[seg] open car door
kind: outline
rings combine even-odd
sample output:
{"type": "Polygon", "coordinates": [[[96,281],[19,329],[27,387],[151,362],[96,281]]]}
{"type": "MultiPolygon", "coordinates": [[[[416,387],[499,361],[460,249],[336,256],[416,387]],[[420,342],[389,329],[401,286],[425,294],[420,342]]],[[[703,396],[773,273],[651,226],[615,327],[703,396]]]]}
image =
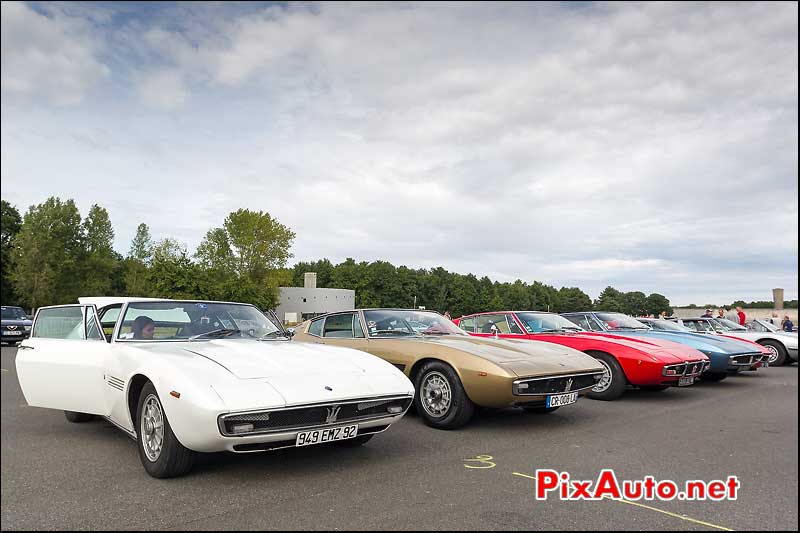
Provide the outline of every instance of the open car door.
{"type": "Polygon", "coordinates": [[[111,349],[102,332],[94,305],[68,305],[39,308],[34,320],[30,337],[19,346],[16,357],[17,375],[28,405],[98,415],[107,415],[109,410],[105,392],[105,369],[111,356],[111,349]]]}

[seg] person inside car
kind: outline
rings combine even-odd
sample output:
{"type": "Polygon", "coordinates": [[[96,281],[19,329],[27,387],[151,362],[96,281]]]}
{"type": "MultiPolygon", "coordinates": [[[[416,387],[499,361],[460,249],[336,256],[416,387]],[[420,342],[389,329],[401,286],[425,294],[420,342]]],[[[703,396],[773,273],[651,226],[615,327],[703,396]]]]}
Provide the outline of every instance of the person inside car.
{"type": "Polygon", "coordinates": [[[133,335],[133,339],[138,340],[152,340],[155,332],[155,323],[151,318],[143,315],[136,318],[133,323],[131,328],[133,335]]]}

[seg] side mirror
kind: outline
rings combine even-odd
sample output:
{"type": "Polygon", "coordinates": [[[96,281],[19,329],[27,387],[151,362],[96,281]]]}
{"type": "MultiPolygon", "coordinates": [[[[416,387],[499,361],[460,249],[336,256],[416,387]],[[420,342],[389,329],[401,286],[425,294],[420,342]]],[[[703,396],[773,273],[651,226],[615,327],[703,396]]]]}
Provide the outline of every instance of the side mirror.
{"type": "Polygon", "coordinates": [[[288,337],[291,338],[295,335],[295,328],[291,327],[289,328],[287,328],[286,331],[288,337]]]}

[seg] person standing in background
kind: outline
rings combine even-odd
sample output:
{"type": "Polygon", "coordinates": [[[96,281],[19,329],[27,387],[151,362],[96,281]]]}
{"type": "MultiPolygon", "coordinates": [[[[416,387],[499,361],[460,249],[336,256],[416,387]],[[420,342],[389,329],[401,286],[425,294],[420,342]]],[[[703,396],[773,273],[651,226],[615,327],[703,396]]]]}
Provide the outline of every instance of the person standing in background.
{"type": "Polygon", "coordinates": [[[731,308],[726,311],[725,318],[730,321],[736,323],[740,322],[739,321],[739,317],[737,312],[732,308],[731,308]]]}
{"type": "Polygon", "coordinates": [[[793,323],[788,315],[785,315],[784,318],[782,325],[782,329],[787,332],[792,332],[794,331],[793,327],[793,323]]]}
{"type": "Polygon", "coordinates": [[[739,324],[743,326],[745,325],[746,316],[741,307],[742,306],[737,306],[736,308],[738,319],[739,324]]]}
{"type": "Polygon", "coordinates": [[[721,319],[725,319],[725,312],[723,308],[719,308],[718,311],[718,316],[715,318],[721,319]]]}
{"type": "Polygon", "coordinates": [[[705,314],[700,317],[702,318],[713,318],[712,312],[711,309],[706,309],[705,312],[705,314]]]}
{"type": "Polygon", "coordinates": [[[770,319],[769,320],[770,323],[777,326],[780,322],[777,312],[773,311],[770,319]]]}

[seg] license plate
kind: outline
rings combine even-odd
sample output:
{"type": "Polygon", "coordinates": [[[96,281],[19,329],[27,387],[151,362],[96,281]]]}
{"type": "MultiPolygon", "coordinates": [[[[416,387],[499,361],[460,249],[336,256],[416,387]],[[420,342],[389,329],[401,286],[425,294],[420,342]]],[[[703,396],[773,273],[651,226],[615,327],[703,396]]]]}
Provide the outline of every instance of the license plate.
{"type": "Polygon", "coordinates": [[[22,332],[20,331],[2,331],[3,335],[22,335],[22,332]]]}
{"type": "Polygon", "coordinates": [[[678,386],[689,386],[693,384],[695,378],[693,377],[681,377],[678,382],[678,386]]]}
{"type": "Polygon", "coordinates": [[[578,396],[578,392],[568,393],[569,394],[553,395],[547,396],[546,403],[546,407],[557,407],[577,402],[578,396]]]}
{"type": "Polygon", "coordinates": [[[296,440],[297,447],[341,440],[352,438],[357,436],[358,424],[336,427],[316,430],[298,433],[296,440]]]}

